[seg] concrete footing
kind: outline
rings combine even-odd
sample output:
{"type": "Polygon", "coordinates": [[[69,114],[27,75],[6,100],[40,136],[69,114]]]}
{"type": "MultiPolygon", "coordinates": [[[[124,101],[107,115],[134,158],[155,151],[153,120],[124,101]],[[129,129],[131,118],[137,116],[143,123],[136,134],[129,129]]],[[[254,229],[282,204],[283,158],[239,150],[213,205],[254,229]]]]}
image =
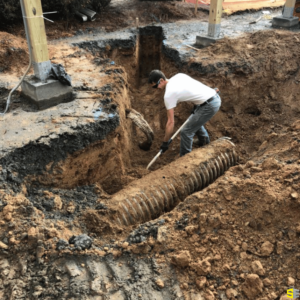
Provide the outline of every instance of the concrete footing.
{"type": "Polygon", "coordinates": [[[71,86],[64,85],[57,80],[53,79],[49,79],[48,78],[46,82],[42,82],[34,76],[30,76],[25,79],[22,84],[22,96],[23,96],[38,107],[38,109],[45,109],[56,105],[61,103],[73,101],[73,90],[71,86]]]}
{"type": "Polygon", "coordinates": [[[206,47],[214,43],[219,40],[221,39],[219,38],[218,38],[207,36],[196,36],[196,45],[199,46],[206,47]]]}
{"type": "Polygon", "coordinates": [[[275,27],[280,27],[289,28],[298,25],[299,22],[299,18],[297,17],[292,17],[288,18],[281,15],[281,16],[274,17],[272,21],[272,26],[275,27]]]}

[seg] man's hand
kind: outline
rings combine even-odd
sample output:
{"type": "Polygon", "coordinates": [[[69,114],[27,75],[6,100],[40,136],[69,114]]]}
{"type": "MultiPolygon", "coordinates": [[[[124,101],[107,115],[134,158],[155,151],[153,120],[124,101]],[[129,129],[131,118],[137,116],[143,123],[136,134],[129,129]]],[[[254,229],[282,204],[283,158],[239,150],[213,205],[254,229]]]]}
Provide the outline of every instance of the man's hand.
{"type": "Polygon", "coordinates": [[[169,146],[172,141],[171,139],[167,142],[163,142],[160,148],[162,150],[162,154],[163,153],[167,151],[169,146]]]}
{"type": "Polygon", "coordinates": [[[198,105],[194,105],[193,107],[193,111],[192,109],[191,114],[194,114],[196,110],[198,107],[198,105]]]}

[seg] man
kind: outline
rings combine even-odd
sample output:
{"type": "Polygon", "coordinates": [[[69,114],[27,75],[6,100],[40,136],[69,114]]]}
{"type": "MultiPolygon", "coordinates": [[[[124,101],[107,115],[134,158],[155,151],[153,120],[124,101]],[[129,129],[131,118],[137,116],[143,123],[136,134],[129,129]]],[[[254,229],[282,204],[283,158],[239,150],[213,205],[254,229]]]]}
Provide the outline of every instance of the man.
{"type": "Polygon", "coordinates": [[[153,88],[165,89],[164,101],[167,112],[167,121],[163,143],[161,146],[162,153],[167,151],[174,128],[174,110],[178,103],[183,102],[190,102],[194,104],[193,116],[191,118],[181,131],[180,157],[192,151],[193,138],[196,133],[199,141],[199,146],[204,146],[210,142],[209,136],[204,126],[204,124],[212,118],[218,111],[221,104],[221,99],[215,90],[207,86],[185,74],[179,73],[168,80],[162,71],[158,70],[152,70],[149,76],[149,82],[153,88]]]}

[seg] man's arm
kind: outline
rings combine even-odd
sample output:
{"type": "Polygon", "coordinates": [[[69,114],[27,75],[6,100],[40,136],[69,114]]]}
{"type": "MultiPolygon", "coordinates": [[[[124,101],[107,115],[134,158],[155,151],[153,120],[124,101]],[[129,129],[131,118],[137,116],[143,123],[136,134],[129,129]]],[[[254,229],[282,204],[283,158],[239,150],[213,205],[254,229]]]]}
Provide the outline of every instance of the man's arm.
{"type": "Polygon", "coordinates": [[[175,125],[174,116],[174,108],[167,110],[167,118],[168,118],[165,130],[165,133],[164,142],[168,142],[170,139],[174,130],[174,123],[175,125]]]}

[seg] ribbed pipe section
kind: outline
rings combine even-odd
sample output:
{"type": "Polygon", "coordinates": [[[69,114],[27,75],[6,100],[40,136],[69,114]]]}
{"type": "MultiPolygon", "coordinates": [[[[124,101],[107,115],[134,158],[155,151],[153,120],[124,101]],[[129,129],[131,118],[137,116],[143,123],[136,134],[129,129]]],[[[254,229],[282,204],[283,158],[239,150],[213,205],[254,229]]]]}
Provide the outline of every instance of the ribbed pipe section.
{"type": "Polygon", "coordinates": [[[132,225],[149,221],[158,217],[164,213],[172,210],[176,205],[187,197],[195,192],[203,189],[213,182],[232,166],[238,162],[238,156],[235,150],[235,145],[227,139],[219,139],[204,147],[194,150],[189,154],[156,171],[151,173],[139,180],[132,183],[123,190],[114,195],[110,202],[110,207],[115,213],[111,218],[120,225],[132,225]]]}

